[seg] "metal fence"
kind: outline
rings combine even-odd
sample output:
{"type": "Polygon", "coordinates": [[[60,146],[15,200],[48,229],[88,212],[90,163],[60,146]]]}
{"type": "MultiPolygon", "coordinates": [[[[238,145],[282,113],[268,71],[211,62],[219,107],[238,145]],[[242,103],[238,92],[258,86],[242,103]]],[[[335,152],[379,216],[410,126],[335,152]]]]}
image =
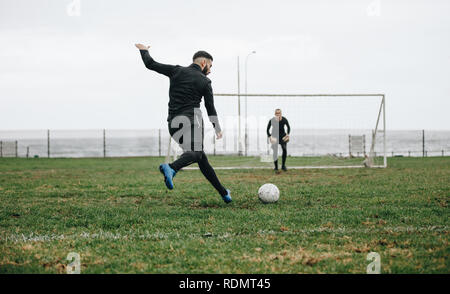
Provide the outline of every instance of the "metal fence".
{"type": "MultiPolygon", "coordinates": [[[[146,156],[164,156],[168,154],[169,135],[166,129],[128,130],[117,130],[99,129],[94,130],[16,130],[0,131],[0,157],[46,157],[50,158],[65,157],[123,157],[146,156]]],[[[288,154],[292,156],[310,156],[332,154],[349,155],[349,136],[360,135],[365,135],[363,150],[370,150],[371,130],[314,130],[292,129],[291,134],[291,140],[288,145],[288,154]]],[[[430,130],[400,131],[393,130],[387,132],[387,156],[391,157],[398,156],[422,157],[433,156],[450,156],[450,131],[434,131],[430,130]]],[[[205,131],[205,152],[209,154],[221,155],[230,154],[242,155],[244,148],[249,151],[247,155],[252,156],[259,155],[268,151],[267,137],[264,130],[249,130],[246,140],[238,138],[238,132],[236,128],[231,130],[225,130],[223,140],[216,141],[212,129],[205,131]]],[[[381,155],[384,151],[381,144],[375,146],[375,152],[381,155]]]]}

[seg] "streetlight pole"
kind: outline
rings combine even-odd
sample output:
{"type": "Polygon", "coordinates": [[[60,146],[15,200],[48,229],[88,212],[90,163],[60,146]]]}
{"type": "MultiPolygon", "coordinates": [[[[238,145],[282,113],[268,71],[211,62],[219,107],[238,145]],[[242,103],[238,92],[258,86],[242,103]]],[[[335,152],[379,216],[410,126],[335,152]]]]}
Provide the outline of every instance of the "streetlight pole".
{"type": "Polygon", "coordinates": [[[237,145],[238,151],[238,155],[240,156],[242,155],[242,151],[241,132],[241,121],[240,102],[240,76],[239,59],[239,55],[237,58],[237,71],[238,85],[237,83],[238,89],[238,131],[238,147],[237,145]]]}
{"type": "Polygon", "coordinates": [[[247,88],[247,65],[249,56],[256,53],[256,51],[252,51],[246,56],[245,65],[245,106],[245,156],[247,156],[248,148],[248,133],[247,114],[247,93],[248,95],[247,88]]]}

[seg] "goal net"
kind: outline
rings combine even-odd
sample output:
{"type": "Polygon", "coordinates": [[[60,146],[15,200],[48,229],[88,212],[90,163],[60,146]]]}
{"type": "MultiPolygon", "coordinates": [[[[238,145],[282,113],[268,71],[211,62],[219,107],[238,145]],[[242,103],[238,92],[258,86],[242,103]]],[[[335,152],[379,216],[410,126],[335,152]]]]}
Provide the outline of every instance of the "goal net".
{"type": "MultiPolygon", "coordinates": [[[[274,116],[275,109],[280,109],[283,117],[288,120],[290,128],[289,141],[286,145],[287,149],[286,167],[291,168],[341,168],[364,167],[386,167],[385,133],[386,129],[385,116],[385,94],[247,94],[215,94],[215,104],[223,130],[223,139],[215,140],[214,132],[206,117],[206,110],[202,109],[205,123],[204,147],[215,169],[274,168],[273,160],[278,158],[279,168],[282,163],[282,149],[280,144],[273,145],[267,134],[268,123],[274,116]]],[[[173,140],[167,150],[166,161],[170,161],[183,152],[173,140]]],[[[272,133],[273,127],[268,130],[272,133]]]]}
{"type": "Polygon", "coordinates": [[[0,157],[18,157],[18,142],[16,141],[0,141],[0,157]]]}

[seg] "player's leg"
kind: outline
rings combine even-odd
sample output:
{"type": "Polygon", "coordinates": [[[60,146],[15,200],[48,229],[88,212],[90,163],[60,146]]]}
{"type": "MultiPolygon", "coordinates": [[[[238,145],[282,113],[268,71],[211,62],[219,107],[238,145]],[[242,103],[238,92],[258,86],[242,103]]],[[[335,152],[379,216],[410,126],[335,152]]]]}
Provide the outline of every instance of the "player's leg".
{"type": "Polygon", "coordinates": [[[198,131],[197,123],[201,122],[201,137],[195,136],[193,148],[195,148],[197,156],[197,162],[202,173],[205,177],[213,186],[219,193],[224,201],[228,203],[232,201],[229,190],[224,188],[221,184],[213,168],[209,163],[208,159],[203,149],[204,149],[203,141],[204,137],[204,123],[202,118],[200,116],[200,119],[195,121],[195,126],[198,131]],[[201,148],[201,150],[197,151],[198,148],[201,148]],[[200,138],[201,142],[197,142],[200,138]]]}
{"type": "Polygon", "coordinates": [[[276,144],[272,144],[271,147],[273,151],[273,155],[274,169],[276,171],[278,171],[278,143],[274,143],[276,144]]]}
{"type": "Polygon", "coordinates": [[[211,166],[205,153],[203,151],[198,153],[200,153],[200,158],[198,162],[199,167],[202,173],[205,177],[218,192],[221,196],[226,203],[231,202],[230,191],[224,188],[220,182],[212,166],[211,166]]]}
{"type": "Polygon", "coordinates": [[[189,117],[189,124],[191,125],[186,128],[181,136],[176,134],[179,130],[183,128],[183,124],[181,127],[177,128],[171,126],[171,123],[169,123],[169,132],[172,138],[179,144],[183,151],[183,152],[179,158],[173,162],[168,165],[177,172],[184,167],[189,166],[189,165],[198,161],[197,155],[194,151],[193,146],[193,119],[189,117]],[[190,141],[184,139],[186,138],[192,140],[190,141]]]}
{"type": "Polygon", "coordinates": [[[192,142],[193,118],[184,116],[185,117],[176,117],[168,122],[168,127],[170,136],[178,143],[183,150],[183,154],[175,161],[169,164],[161,164],[159,167],[160,171],[164,176],[164,180],[166,185],[168,189],[173,189],[173,178],[179,170],[197,161],[197,156],[192,148],[192,142]],[[174,119],[176,119],[178,123],[173,124],[174,119]],[[191,138],[191,141],[184,139],[186,138],[191,138]],[[179,133],[180,129],[183,133],[179,133]]]}
{"type": "Polygon", "coordinates": [[[280,144],[282,148],[282,170],[285,171],[287,170],[286,166],[287,150],[287,144],[288,143],[284,142],[280,144]]]}
{"type": "Polygon", "coordinates": [[[178,159],[173,162],[168,164],[171,168],[177,172],[184,167],[191,165],[193,163],[197,162],[197,156],[196,152],[192,151],[185,151],[187,152],[183,152],[178,158],[178,159]]]}
{"type": "MultiPolygon", "coordinates": [[[[222,197],[226,203],[232,202],[231,201],[230,191],[224,188],[221,184],[208,160],[206,155],[203,150],[203,140],[204,136],[203,121],[200,116],[200,118],[194,121],[194,117],[190,119],[191,125],[190,130],[190,134],[183,134],[182,138],[174,135],[179,128],[172,128],[169,122],[169,132],[174,139],[180,144],[184,152],[177,160],[167,165],[170,169],[174,171],[174,175],[179,170],[193,163],[197,162],[202,173],[205,177],[214,187],[222,197]],[[187,137],[192,140],[189,142],[183,142],[183,137],[187,137]],[[201,120],[201,125],[198,124],[201,120]]],[[[167,187],[171,185],[167,185],[167,179],[165,179],[167,187]]],[[[173,182],[171,186],[173,187],[173,182]]],[[[170,172],[169,177],[170,179],[170,172]]]]}

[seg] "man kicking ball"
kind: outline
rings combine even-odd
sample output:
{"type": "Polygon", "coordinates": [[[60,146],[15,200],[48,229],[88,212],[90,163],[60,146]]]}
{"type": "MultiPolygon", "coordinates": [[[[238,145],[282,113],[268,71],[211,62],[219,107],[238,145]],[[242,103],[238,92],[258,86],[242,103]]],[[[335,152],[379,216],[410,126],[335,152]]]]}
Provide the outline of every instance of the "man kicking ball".
{"type": "Polygon", "coordinates": [[[200,169],[202,173],[218,192],[226,203],[232,202],[230,190],[224,188],[217,177],[214,170],[210,164],[203,149],[204,128],[202,114],[200,110],[200,103],[203,96],[209,119],[213,126],[218,140],[222,138],[222,134],[214,104],[213,94],[210,79],[205,76],[210,73],[212,65],[213,57],[208,53],[204,51],[199,51],[193,55],[193,63],[187,67],[163,64],[157,62],[149,55],[148,49],[151,47],[140,44],[134,44],[140,51],[143,62],[148,69],[155,71],[170,78],[168,127],[171,137],[180,145],[183,150],[183,154],[175,161],[169,164],[161,164],[159,167],[160,171],[164,176],[165,183],[168,189],[173,189],[173,179],[179,170],[193,163],[198,163],[200,169]]]}
{"type": "Polygon", "coordinates": [[[278,144],[280,144],[282,148],[282,170],[287,171],[286,165],[287,151],[287,144],[289,141],[290,126],[288,120],[284,117],[282,115],[281,109],[275,109],[275,116],[268,122],[267,129],[267,135],[272,145],[273,152],[274,166],[275,164],[274,170],[278,172],[278,144]],[[272,135],[270,131],[271,126],[272,128],[272,135]],[[287,128],[287,132],[286,134],[285,125],[287,128]]]}

